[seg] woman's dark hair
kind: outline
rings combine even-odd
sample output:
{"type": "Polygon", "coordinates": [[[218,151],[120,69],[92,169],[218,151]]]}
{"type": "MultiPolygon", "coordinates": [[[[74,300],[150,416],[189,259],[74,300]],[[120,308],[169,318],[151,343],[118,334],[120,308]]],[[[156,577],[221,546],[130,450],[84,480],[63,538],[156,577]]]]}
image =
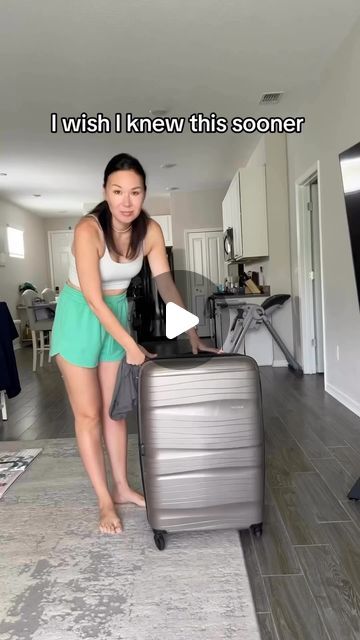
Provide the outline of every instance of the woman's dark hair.
{"type": "MultiPolygon", "coordinates": [[[[146,174],[141,164],[137,159],[126,153],[122,153],[115,156],[110,160],[105,168],[103,186],[105,187],[108,179],[111,174],[117,171],[133,171],[142,178],[145,191],[146,191],[146,174]]],[[[92,210],[87,215],[92,214],[96,216],[102,228],[107,246],[110,250],[119,255],[119,252],[115,245],[111,223],[111,213],[107,201],[105,200],[101,202],[92,210]]],[[[139,246],[146,234],[148,222],[150,218],[148,214],[142,209],[138,217],[132,223],[132,230],[129,247],[125,257],[131,259],[135,257],[139,250],[139,246]]]]}

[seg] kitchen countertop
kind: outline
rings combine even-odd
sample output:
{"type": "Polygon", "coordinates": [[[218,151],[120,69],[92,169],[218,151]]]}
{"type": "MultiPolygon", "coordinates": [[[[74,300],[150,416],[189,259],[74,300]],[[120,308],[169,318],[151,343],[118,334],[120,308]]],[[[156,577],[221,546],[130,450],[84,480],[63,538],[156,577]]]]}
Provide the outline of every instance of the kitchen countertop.
{"type": "Polygon", "coordinates": [[[270,294],[258,293],[243,294],[223,293],[214,293],[208,297],[212,298],[221,299],[232,299],[236,298],[234,299],[242,298],[240,299],[249,298],[257,298],[261,297],[266,298],[270,296],[270,294]]]}

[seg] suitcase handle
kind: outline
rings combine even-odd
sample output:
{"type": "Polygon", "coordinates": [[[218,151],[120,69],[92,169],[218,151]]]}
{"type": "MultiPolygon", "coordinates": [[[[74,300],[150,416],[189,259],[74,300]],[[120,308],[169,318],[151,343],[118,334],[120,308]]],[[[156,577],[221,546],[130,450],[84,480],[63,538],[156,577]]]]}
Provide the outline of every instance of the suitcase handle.
{"type": "Polygon", "coordinates": [[[226,356],[245,357],[249,357],[242,354],[234,353],[229,353],[221,352],[223,353],[205,352],[199,352],[198,354],[194,354],[191,352],[185,352],[181,353],[172,353],[161,355],[160,354],[155,358],[150,360],[155,362],[161,359],[180,358],[198,358],[221,357],[226,356]]]}

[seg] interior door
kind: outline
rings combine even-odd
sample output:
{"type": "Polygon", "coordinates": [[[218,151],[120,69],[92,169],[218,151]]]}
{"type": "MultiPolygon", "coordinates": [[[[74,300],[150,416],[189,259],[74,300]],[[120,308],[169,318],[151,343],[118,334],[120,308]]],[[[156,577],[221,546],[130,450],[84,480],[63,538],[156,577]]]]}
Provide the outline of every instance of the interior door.
{"type": "Polygon", "coordinates": [[[190,311],[199,317],[199,323],[196,328],[200,337],[206,337],[211,335],[210,319],[209,318],[207,301],[209,296],[213,293],[213,286],[224,282],[225,274],[225,266],[223,254],[223,232],[221,229],[197,232],[188,232],[188,239],[187,247],[188,255],[188,298],[190,305],[190,311]]]}
{"type": "MultiPolygon", "coordinates": [[[[223,233],[219,230],[214,231],[209,231],[205,232],[206,249],[207,257],[207,267],[208,279],[215,285],[223,283],[225,278],[225,268],[223,246],[223,233]]],[[[209,291],[209,295],[213,292],[209,291]]]]}
{"type": "Polygon", "coordinates": [[[70,253],[73,240],[73,230],[68,230],[64,231],[49,231],[49,242],[50,262],[51,270],[52,288],[59,287],[60,292],[68,278],[70,253]]]}

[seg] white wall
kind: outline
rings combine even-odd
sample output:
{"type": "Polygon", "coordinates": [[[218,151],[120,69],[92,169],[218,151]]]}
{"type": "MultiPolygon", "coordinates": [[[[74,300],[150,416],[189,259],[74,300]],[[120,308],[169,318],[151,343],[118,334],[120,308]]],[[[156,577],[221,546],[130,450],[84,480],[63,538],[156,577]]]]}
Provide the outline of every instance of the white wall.
{"type": "Polygon", "coordinates": [[[16,306],[19,301],[18,286],[26,281],[31,282],[41,292],[46,286],[50,286],[50,277],[46,247],[46,238],[42,219],[36,215],[16,205],[0,200],[0,228],[8,225],[24,230],[25,259],[6,257],[6,267],[0,267],[0,299],[6,302],[13,317],[18,317],[16,306]]]}
{"type": "Polygon", "coordinates": [[[152,195],[147,196],[144,203],[144,208],[146,212],[150,215],[165,215],[171,213],[171,209],[170,194],[166,194],[163,196],[150,196],[152,195]]]}
{"type": "MultiPolygon", "coordinates": [[[[323,278],[325,327],[326,389],[360,416],[360,316],[341,178],[338,154],[360,140],[359,110],[360,98],[359,70],[360,66],[360,20],[329,64],[318,85],[318,89],[310,104],[305,105],[301,111],[306,120],[302,135],[288,135],[288,151],[293,292],[298,297],[299,287],[297,272],[296,221],[295,198],[295,181],[305,174],[316,162],[320,161],[320,198],[323,256],[323,278]],[[340,350],[340,361],[336,360],[336,344],[340,350]]],[[[298,337],[300,328],[296,317],[294,329],[298,337]]]]}
{"type": "Polygon", "coordinates": [[[260,166],[266,164],[266,157],[265,138],[264,134],[260,139],[257,145],[251,155],[246,165],[247,166],[260,166]]]}
{"type": "Polygon", "coordinates": [[[81,216],[77,217],[54,217],[42,218],[42,220],[46,236],[46,243],[47,241],[48,231],[64,230],[73,229],[79,220],[80,220],[81,216]]]}

